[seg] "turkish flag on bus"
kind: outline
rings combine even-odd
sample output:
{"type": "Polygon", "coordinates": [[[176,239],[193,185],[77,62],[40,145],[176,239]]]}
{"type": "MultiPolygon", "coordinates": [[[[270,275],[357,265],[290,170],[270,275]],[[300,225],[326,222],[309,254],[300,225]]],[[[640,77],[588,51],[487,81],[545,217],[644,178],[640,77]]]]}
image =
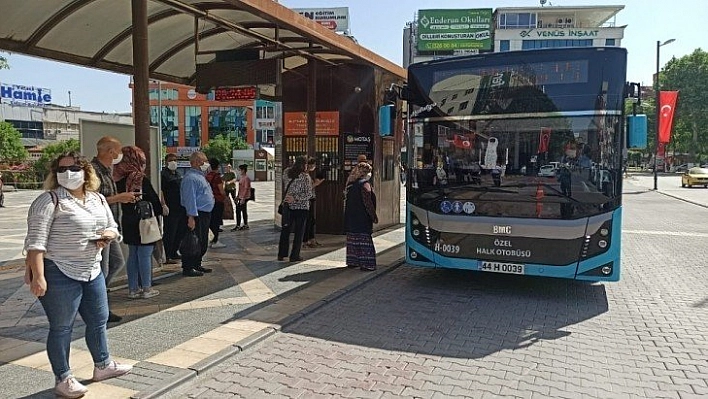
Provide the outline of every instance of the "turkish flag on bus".
{"type": "Polygon", "coordinates": [[[678,91],[660,91],[660,106],[659,141],[661,143],[670,143],[671,131],[674,113],[678,95],[678,91]]]}

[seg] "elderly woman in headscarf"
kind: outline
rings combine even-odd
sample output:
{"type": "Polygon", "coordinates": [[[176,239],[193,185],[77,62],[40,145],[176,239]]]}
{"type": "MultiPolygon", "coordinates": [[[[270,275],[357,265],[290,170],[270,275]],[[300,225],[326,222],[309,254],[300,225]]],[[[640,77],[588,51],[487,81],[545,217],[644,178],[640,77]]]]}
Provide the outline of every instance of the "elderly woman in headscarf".
{"type": "Polygon", "coordinates": [[[379,222],[376,213],[376,197],[370,182],[372,174],[372,168],[367,162],[360,162],[354,167],[347,180],[345,191],[345,204],[344,221],[346,237],[346,262],[348,268],[358,268],[363,271],[372,271],[376,269],[376,253],[372,238],[373,224],[379,222]]]}
{"type": "Polygon", "coordinates": [[[145,200],[152,207],[153,215],[157,216],[162,215],[162,208],[159,197],[145,173],[146,163],[146,157],[141,148],[134,146],[126,146],[122,148],[123,159],[114,167],[113,176],[118,192],[132,192],[136,197],[136,203],[128,203],[122,204],[122,217],[121,224],[123,231],[123,242],[129,246],[129,253],[126,265],[128,279],[129,295],[130,299],[149,298],[159,295],[159,291],[152,288],[152,263],[151,256],[154,249],[155,243],[142,244],[139,226],[141,217],[138,211],[138,206],[145,205],[145,200]]]}

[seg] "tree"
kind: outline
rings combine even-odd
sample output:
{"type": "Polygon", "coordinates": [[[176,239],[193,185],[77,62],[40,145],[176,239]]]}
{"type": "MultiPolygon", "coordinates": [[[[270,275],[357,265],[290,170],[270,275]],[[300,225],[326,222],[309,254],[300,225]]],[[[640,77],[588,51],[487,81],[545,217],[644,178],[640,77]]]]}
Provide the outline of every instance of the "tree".
{"type": "Polygon", "coordinates": [[[35,162],[34,167],[35,171],[44,177],[49,170],[50,163],[60,154],[72,151],[80,152],[80,142],[75,139],[70,139],[66,141],[60,141],[55,144],[48,145],[43,149],[41,157],[35,162]]]}
{"type": "Polygon", "coordinates": [[[0,122],[0,160],[11,161],[23,161],[27,158],[29,154],[22,144],[20,132],[15,129],[12,124],[5,122],[0,122]]]}
{"type": "Polygon", "coordinates": [[[233,150],[249,148],[248,143],[241,137],[237,137],[233,139],[230,137],[219,134],[210,140],[206,146],[201,149],[209,159],[213,158],[217,159],[221,163],[230,163],[232,158],[233,150]]]}
{"type": "Polygon", "coordinates": [[[9,65],[6,58],[4,56],[0,56],[0,69],[9,69],[9,65]]]}
{"type": "Polygon", "coordinates": [[[701,155],[708,153],[708,53],[699,48],[692,53],[684,57],[671,59],[663,69],[660,82],[662,90],[679,90],[679,95],[674,117],[673,143],[675,151],[682,152],[690,152],[691,161],[697,161],[701,155]]]}

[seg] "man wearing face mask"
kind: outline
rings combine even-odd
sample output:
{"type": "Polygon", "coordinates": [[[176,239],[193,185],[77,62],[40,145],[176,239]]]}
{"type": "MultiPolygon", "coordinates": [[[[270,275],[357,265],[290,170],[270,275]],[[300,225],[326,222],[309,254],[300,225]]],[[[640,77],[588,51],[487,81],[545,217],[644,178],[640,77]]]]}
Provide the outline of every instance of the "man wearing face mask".
{"type": "Polygon", "coordinates": [[[208,248],[208,232],[211,219],[211,215],[215,202],[212,189],[205,176],[206,171],[210,169],[210,165],[205,154],[201,152],[193,152],[190,157],[190,168],[185,173],[180,186],[180,194],[181,204],[185,207],[187,218],[187,226],[189,230],[195,230],[200,244],[200,255],[192,257],[182,256],[183,275],[190,277],[201,276],[205,273],[210,273],[212,269],[202,267],[202,259],[208,248]]]}
{"type": "MultiPolygon", "coordinates": [[[[114,137],[108,136],[104,136],[97,143],[97,156],[92,159],[91,163],[100,181],[100,186],[98,192],[104,196],[111,209],[114,219],[120,228],[121,213],[119,204],[132,203],[136,201],[135,193],[117,193],[116,185],[113,179],[113,166],[121,161],[123,156],[121,149],[122,145],[120,141],[114,137]]],[[[124,266],[125,262],[119,242],[113,241],[103,249],[101,267],[105,280],[107,288],[113,278],[124,266]]],[[[109,322],[118,322],[122,318],[109,311],[109,322]]]]}
{"type": "Polygon", "coordinates": [[[165,166],[161,172],[163,215],[167,215],[164,219],[164,232],[163,241],[168,265],[171,264],[182,258],[177,254],[179,245],[185,234],[187,229],[185,208],[181,205],[180,188],[182,177],[181,173],[177,169],[177,157],[175,153],[166,154],[165,161],[165,166]]]}

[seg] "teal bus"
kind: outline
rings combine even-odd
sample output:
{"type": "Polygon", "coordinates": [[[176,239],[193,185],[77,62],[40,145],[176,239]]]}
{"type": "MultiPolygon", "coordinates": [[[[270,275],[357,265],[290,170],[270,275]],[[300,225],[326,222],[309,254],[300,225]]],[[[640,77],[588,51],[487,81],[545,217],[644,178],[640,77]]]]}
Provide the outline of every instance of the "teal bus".
{"type": "Polygon", "coordinates": [[[407,129],[406,258],[408,265],[463,269],[485,272],[562,278],[592,281],[618,281],[620,276],[624,115],[627,52],[624,48],[610,47],[598,48],[588,47],[491,53],[417,63],[410,66],[405,98],[408,102],[407,129]]]}

